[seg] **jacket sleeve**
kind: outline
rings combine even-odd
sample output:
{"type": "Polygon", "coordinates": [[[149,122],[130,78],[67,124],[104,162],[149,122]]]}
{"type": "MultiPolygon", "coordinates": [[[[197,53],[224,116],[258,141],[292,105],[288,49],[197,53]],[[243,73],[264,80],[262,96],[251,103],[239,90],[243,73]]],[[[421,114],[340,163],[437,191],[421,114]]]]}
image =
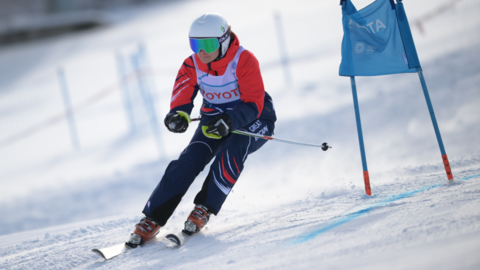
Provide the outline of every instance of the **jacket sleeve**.
{"type": "Polygon", "coordinates": [[[166,120],[170,115],[175,114],[179,110],[187,112],[190,116],[192,110],[194,106],[193,102],[198,92],[198,86],[197,84],[195,67],[191,55],[183,63],[181,67],[178,72],[173,89],[170,104],[170,111],[166,116],[164,120],[166,126],[166,120]]]}
{"type": "Polygon", "coordinates": [[[262,112],[264,103],[265,91],[258,61],[254,55],[249,51],[246,50],[241,53],[236,71],[238,82],[241,101],[232,111],[227,112],[232,122],[232,129],[234,130],[244,126],[250,123],[259,117],[262,112]]]}

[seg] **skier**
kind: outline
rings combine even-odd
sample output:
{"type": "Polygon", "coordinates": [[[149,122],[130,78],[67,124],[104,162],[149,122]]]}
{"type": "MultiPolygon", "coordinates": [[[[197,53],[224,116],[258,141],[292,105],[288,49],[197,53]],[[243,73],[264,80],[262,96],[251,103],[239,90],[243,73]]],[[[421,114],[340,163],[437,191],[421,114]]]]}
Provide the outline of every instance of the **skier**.
{"type": "Polygon", "coordinates": [[[166,116],[164,122],[168,130],[175,133],[184,133],[189,126],[189,116],[194,106],[193,102],[199,90],[203,98],[203,103],[200,109],[201,120],[189,144],[176,160],[170,162],[160,182],[151,195],[143,210],[145,216],[135,227],[127,246],[134,248],[155,237],[168,220],[194,180],[210,161],[214,158],[212,165],[200,191],[194,199],[194,208],[186,220],[183,232],[189,236],[201,230],[208,222],[211,214],[217,215],[231,190],[239,178],[248,155],[256,151],[265,144],[266,140],[230,133],[236,129],[271,136],[273,133],[276,116],[271,96],[265,91],[258,61],[252,53],[241,46],[238,38],[232,31],[226,20],[219,14],[207,13],[194,20],[189,31],[190,46],[194,53],[184,61],[179,71],[174,85],[169,112],[166,116]]]}

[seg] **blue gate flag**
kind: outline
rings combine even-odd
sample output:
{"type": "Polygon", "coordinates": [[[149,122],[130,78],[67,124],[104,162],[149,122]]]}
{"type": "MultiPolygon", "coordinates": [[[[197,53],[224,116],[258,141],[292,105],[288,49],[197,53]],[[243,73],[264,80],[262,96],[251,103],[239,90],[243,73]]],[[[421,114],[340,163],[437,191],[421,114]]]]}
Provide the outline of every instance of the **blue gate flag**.
{"type": "Polygon", "coordinates": [[[396,6],[392,0],[377,0],[361,10],[357,11],[351,0],[343,0],[342,5],[344,37],[342,43],[342,59],[339,72],[340,76],[372,76],[402,73],[415,73],[420,66],[406,16],[401,3],[400,4],[402,9],[398,11],[400,19],[397,20],[397,13],[396,6]],[[402,40],[400,28],[402,28],[402,32],[407,38],[409,36],[411,40],[402,40]],[[408,48],[407,53],[405,48],[408,48]]]}

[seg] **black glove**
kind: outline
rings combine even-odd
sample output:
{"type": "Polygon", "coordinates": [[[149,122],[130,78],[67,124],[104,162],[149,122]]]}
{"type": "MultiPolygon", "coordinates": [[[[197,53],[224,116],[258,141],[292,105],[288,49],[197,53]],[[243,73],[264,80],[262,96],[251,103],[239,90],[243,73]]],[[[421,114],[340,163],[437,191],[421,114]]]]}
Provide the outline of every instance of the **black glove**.
{"type": "Polygon", "coordinates": [[[169,116],[168,116],[165,122],[166,125],[169,131],[176,133],[182,133],[186,131],[189,125],[187,120],[179,115],[180,114],[173,114],[169,116]]]}
{"type": "Polygon", "coordinates": [[[223,114],[219,116],[218,116],[207,122],[208,129],[207,127],[206,131],[207,133],[211,133],[222,137],[227,136],[230,132],[232,128],[232,124],[230,118],[227,114],[223,114]]]}

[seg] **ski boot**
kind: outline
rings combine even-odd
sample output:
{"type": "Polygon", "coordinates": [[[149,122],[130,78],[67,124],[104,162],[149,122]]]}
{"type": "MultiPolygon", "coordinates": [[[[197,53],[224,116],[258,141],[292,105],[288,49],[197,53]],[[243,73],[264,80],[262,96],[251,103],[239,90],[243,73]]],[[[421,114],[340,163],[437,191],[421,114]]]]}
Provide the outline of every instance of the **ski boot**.
{"type": "Polygon", "coordinates": [[[159,232],[161,226],[150,218],[149,217],[145,217],[140,220],[140,222],[136,224],[134,232],[130,235],[130,240],[125,243],[126,248],[135,248],[154,238],[159,232]]]}
{"type": "Polygon", "coordinates": [[[185,222],[185,226],[181,233],[177,234],[169,234],[165,237],[173,242],[178,247],[182,246],[192,235],[200,231],[205,226],[208,221],[211,213],[206,206],[200,205],[196,205],[185,222]]]}
{"type": "Polygon", "coordinates": [[[190,214],[185,223],[185,226],[183,232],[190,236],[204,228],[208,221],[211,214],[211,212],[209,212],[208,208],[202,205],[196,205],[195,207],[190,214]]]}

